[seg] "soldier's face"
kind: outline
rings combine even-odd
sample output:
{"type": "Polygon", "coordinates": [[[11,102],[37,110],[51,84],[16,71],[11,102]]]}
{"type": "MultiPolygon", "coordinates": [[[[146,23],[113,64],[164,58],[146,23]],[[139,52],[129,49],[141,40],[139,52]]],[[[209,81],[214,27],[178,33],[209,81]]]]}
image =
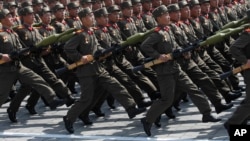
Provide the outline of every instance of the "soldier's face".
{"type": "Polygon", "coordinates": [[[166,13],[157,18],[158,22],[158,24],[163,25],[165,26],[170,24],[170,18],[169,13],[166,13]]]}
{"type": "Polygon", "coordinates": [[[60,9],[56,11],[55,14],[54,14],[57,19],[64,19],[65,17],[65,9],[60,9]]]}
{"type": "Polygon", "coordinates": [[[88,28],[93,26],[94,21],[94,17],[93,13],[91,13],[81,19],[82,23],[85,27],[89,27],[88,28]]]}
{"type": "Polygon", "coordinates": [[[102,8],[102,2],[100,1],[98,1],[92,4],[92,10],[96,10],[100,8],[102,8]]]}
{"type": "Polygon", "coordinates": [[[202,13],[206,13],[206,14],[210,12],[210,3],[205,3],[201,4],[201,11],[202,13]]]}
{"type": "Polygon", "coordinates": [[[180,11],[173,11],[175,12],[171,12],[170,15],[170,20],[174,22],[176,22],[180,20],[181,16],[181,15],[180,11]]]}
{"type": "Polygon", "coordinates": [[[170,3],[171,5],[171,0],[162,0],[162,4],[166,5],[167,7],[170,3]]]}
{"type": "Polygon", "coordinates": [[[138,3],[134,5],[133,8],[133,12],[136,14],[141,13],[142,9],[142,4],[140,3],[138,3]]]}
{"type": "Polygon", "coordinates": [[[30,14],[25,14],[27,15],[23,16],[24,23],[29,24],[33,24],[35,19],[34,13],[28,13],[30,14]]]}
{"type": "Polygon", "coordinates": [[[217,8],[218,6],[218,0],[210,0],[210,6],[214,8],[217,8]]]}
{"type": "Polygon", "coordinates": [[[181,11],[181,19],[186,19],[190,17],[190,10],[188,6],[186,6],[182,8],[181,11]]]}
{"type": "Polygon", "coordinates": [[[120,16],[120,12],[116,11],[114,12],[112,12],[112,13],[108,15],[109,21],[114,22],[115,23],[119,21],[120,16]]]}
{"type": "Polygon", "coordinates": [[[74,17],[77,16],[79,8],[74,8],[69,10],[69,15],[74,17]]]}
{"type": "Polygon", "coordinates": [[[1,20],[2,25],[8,27],[10,27],[14,25],[13,20],[13,18],[11,14],[7,14],[9,15],[6,15],[4,19],[1,20]]]}
{"type": "Polygon", "coordinates": [[[196,17],[200,16],[201,12],[201,8],[200,5],[196,5],[192,7],[191,10],[191,16],[196,18],[196,17]]]}
{"type": "Polygon", "coordinates": [[[105,26],[108,24],[108,17],[106,16],[101,16],[103,17],[96,18],[96,21],[98,25],[105,26]]]}
{"type": "Polygon", "coordinates": [[[146,2],[142,4],[143,7],[144,8],[142,9],[147,11],[152,9],[152,2],[146,2]]]}
{"type": "Polygon", "coordinates": [[[48,12],[44,14],[43,15],[41,18],[42,22],[45,24],[50,24],[51,20],[51,14],[52,13],[48,12]]]}
{"type": "Polygon", "coordinates": [[[126,17],[132,17],[133,13],[133,10],[131,6],[130,8],[126,8],[122,10],[122,14],[126,17]]]}
{"type": "Polygon", "coordinates": [[[152,0],[152,5],[153,7],[157,7],[161,5],[162,4],[162,0],[152,0]]]}

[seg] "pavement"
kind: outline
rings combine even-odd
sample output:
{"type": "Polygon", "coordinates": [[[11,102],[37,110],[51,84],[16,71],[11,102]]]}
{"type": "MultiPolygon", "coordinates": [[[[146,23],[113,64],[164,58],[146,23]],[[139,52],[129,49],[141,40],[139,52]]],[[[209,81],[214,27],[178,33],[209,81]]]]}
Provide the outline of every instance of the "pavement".
{"type": "MultiPolygon", "coordinates": [[[[46,108],[41,100],[36,107],[38,114],[31,116],[25,108],[26,100],[23,101],[20,109],[17,114],[18,122],[16,123],[11,123],[8,118],[6,111],[9,105],[9,103],[4,104],[0,109],[0,141],[69,141],[92,140],[108,141],[112,140],[119,141],[144,141],[148,140],[153,141],[169,140],[184,141],[211,141],[209,140],[226,141],[230,140],[223,126],[223,124],[232,114],[245,96],[245,92],[243,92],[243,96],[232,102],[234,103],[234,107],[217,115],[214,110],[214,107],[211,105],[215,116],[222,119],[222,121],[215,123],[201,123],[202,116],[190,100],[188,102],[180,104],[181,110],[179,111],[173,110],[176,116],[176,119],[169,119],[164,115],[162,115],[161,123],[163,127],[159,128],[153,125],[151,130],[152,134],[150,138],[146,136],[143,130],[142,124],[140,123],[140,119],[145,116],[145,113],[140,114],[133,119],[129,119],[123,107],[116,103],[116,109],[110,109],[105,102],[101,110],[105,113],[105,117],[96,117],[94,113],[90,113],[90,118],[93,120],[94,124],[90,126],[86,126],[79,120],[76,121],[74,125],[75,130],[75,134],[70,134],[64,129],[63,116],[67,113],[68,107],[64,106],[59,107],[56,111],[51,111],[47,106],[46,108]]],[[[79,96],[79,89],[79,85],[75,85],[78,92],[77,97],[79,96]]],[[[240,85],[245,86],[241,76],[240,85]]]]}

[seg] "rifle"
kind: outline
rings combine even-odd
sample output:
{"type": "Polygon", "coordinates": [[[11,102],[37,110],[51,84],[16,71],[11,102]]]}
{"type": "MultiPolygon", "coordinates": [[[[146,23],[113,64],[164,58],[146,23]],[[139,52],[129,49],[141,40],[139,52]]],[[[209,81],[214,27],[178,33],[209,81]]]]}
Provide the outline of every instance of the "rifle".
{"type": "MultiPolygon", "coordinates": [[[[134,45],[138,43],[143,41],[147,36],[153,32],[154,32],[155,28],[151,28],[153,29],[146,31],[148,32],[142,33],[138,33],[131,36],[126,39],[126,41],[123,41],[120,45],[116,44],[109,48],[105,50],[101,53],[95,57],[91,56],[93,55],[88,55],[88,59],[90,62],[96,60],[95,58],[100,58],[97,60],[102,60],[111,55],[110,53],[114,52],[112,53],[118,52],[124,49],[130,45],[134,45]]],[[[69,65],[62,68],[57,69],[55,70],[56,74],[60,75],[64,73],[69,70],[72,70],[79,66],[83,65],[85,64],[81,62],[83,61],[78,61],[74,63],[69,65]]],[[[66,40],[74,36],[74,32],[73,31],[70,35],[66,36],[61,36],[61,39],[58,40],[64,39],[66,40]]]]}
{"type": "Polygon", "coordinates": [[[230,76],[231,75],[233,75],[241,72],[242,71],[249,69],[250,67],[245,64],[242,65],[238,67],[233,69],[233,70],[226,72],[222,74],[220,74],[220,78],[223,80],[230,76]]]}
{"type": "MultiPolygon", "coordinates": [[[[171,53],[166,54],[170,60],[172,60],[178,58],[184,53],[192,50],[200,46],[200,44],[198,44],[202,41],[199,41],[186,47],[182,49],[178,49],[174,51],[171,53]]],[[[144,59],[148,61],[144,61],[147,62],[143,64],[135,67],[133,69],[134,72],[140,71],[146,68],[148,68],[155,65],[163,63],[163,61],[158,59],[151,60],[153,59],[151,57],[144,59]]]]}
{"type": "MultiPolygon", "coordinates": [[[[187,47],[181,50],[178,50],[168,54],[165,54],[172,59],[174,59],[180,56],[180,54],[190,51],[196,48],[196,47],[200,47],[204,46],[211,45],[218,43],[224,40],[224,38],[225,38],[233,34],[235,34],[241,31],[245,28],[250,26],[250,23],[242,25],[240,27],[234,28],[230,28],[225,31],[225,29],[223,32],[219,32],[216,34],[209,37],[204,41],[198,43],[198,44],[196,43],[193,45],[187,47]]],[[[157,59],[154,60],[135,67],[132,69],[135,71],[139,71],[145,69],[143,68],[148,68],[155,65],[163,63],[161,60],[157,59]]]]}
{"type": "Polygon", "coordinates": [[[64,67],[60,68],[55,70],[55,73],[59,76],[66,72],[70,70],[72,70],[79,66],[87,64],[91,62],[93,62],[97,60],[99,61],[103,60],[109,56],[110,56],[113,50],[113,47],[109,48],[103,51],[98,53],[97,51],[94,55],[87,55],[87,57],[88,63],[84,63],[80,60],[64,67]]]}

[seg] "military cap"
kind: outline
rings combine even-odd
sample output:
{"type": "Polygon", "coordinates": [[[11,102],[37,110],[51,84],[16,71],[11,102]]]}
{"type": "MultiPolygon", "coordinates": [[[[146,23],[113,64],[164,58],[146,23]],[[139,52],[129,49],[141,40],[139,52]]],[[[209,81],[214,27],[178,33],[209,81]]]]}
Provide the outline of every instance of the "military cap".
{"type": "Polygon", "coordinates": [[[179,8],[178,4],[171,4],[167,6],[169,12],[173,12],[178,11],[180,10],[180,6],[179,8]]]}
{"type": "Polygon", "coordinates": [[[178,2],[179,8],[184,8],[185,6],[189,6],[189,5],[186,0],[183,0],[178,2]]]}
{"type": "Polygon", "coordinates": [[[101,8],[100,8],[96,10],[93,12],[95,17],[101,17],[107,15],[108,15],[108,13],[105,7],[101,8]]]}
{"type": "Polygon", "coordinates": [[[132,5],[139,3],[141,3],[141,0],[131,0],[132,5]]]}
{"type": "Polygon", "coordinates": [[[83,8],[78,14],[78,15],[80,19],[87,16],[88,14],[93,13],[91,9],[88,7],[87,8],[83,8]]]}
{"type": "Polygon", "coordinates": [[[131,2],[127,1],[125,1],[120,4],[121,9],[131,8],[132,6],[131,2]]]}
{"type": "Polygon", "coordinates": [[[80,2],[81,4],[90,3],[93,1],[91,0],[80,0],[80,2]]]}
{"type": "Polygon", "coordinates": [[[152,2],[151,0],[141,0],[141,3],[152,2]]]}
{"type": "Polygon", "coordinates": [[[50,8],[48,7],[44,7],[41,9],[42,10],[38,12],[39,16],[41,16],[45,14],[46,13],[51,12],[50,8]]]}
{"type": "Polygon", "coordinates": [[[0,19],[4,19],[9,13],[10,15],[10,11],[7,9],[1,9],[0,12],[0,19]]]}
{"type": "Polygon", "coordinates": [[[210,0],[199,0],[200,4],[205,3],[207,3],[208,2],[209,4],[210,0]]]}
{"type": "Polygon", "coordinates": [[[160,5],[162,6],[159,6],[153,10],[152,14],[155,19],[160,16],[166,13],[168,13],[168,10],[166,6],[164,5],[160,5]]]}
{"type": "Polygon", "coordinates": [[[51,10],[54,12],[58,11],[60,9],[65,9],[64,5],[60,3],[57,3],[51,10]]]}
{"type": "Polygon", "coordinates": [[[108,13],[112,13],[116,11],[118,11],[119,13],[120,9],[118,5],[113,5],[107,8],[108,13]]]}
{"type": "Polygon", "coordinates": [[[92,3],[101,2],[103,0],[91,0],[92,3]]]}
{"type": "Polygon", "coordinates": [[[33,5],[42,4],[44,3],[43,0],[32,0],[32,3],[33,5]]]}
{"type": "Polygon", "coordinates": [[[67,8],[70,9],[79,8],[79,4],[76,2],[71,2],[67,4],[67,8]]]}
{"type": "Polygon", "coordinates": [[[7,7],[10,8],[11,6],[15,6],[18,7],[17,3],[14,1],[9,2],[7,3],[7,7]]]}
{"type": "Polygon", "coordinates": [[[21,3],[21,7],[33,6],[32,2],[30,1],[25,1],[21,3]]]}
{"type": "Polygon", "coordinates": [[[20,16],[25,16],[27,14],[34,13],[33,8],[31,6],[27,6],[23,8],[21,8],[19,12],[20,16]]]}
{"type": "Polygon", "coordinates": [[[189,5],[191,7],[196,6],[194,5],[199,5],[200,4],[199,0],[190,0],[189,5]]]}

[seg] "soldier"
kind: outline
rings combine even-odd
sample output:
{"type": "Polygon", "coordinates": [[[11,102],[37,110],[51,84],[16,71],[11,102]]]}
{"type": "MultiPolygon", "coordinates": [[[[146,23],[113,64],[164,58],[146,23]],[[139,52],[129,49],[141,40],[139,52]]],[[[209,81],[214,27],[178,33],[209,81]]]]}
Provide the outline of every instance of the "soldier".
{"type": "Polygon", "coordinates": [[[157,24],[155,20],[152,16],[151,9],[152,11],[152,4],[151,0],[141,0],[142,5],[143,9],[142,18],[144,22],[145,26],[148,30],[153,28],[156,27],[157,24]]]}
{"type": "MultiPolygon", "coordinates": [[[[8,96],[8,94],[12,86],[16,80],[20,81],[21,85],[27,85],[37,90],[38,90],[39,94],[43,96],[48,101],[50,108],[50,109],[54,110],[57,106],[64,104],[64,101],[57,99],[56,100],[55,93],[42,78],[31,70],[22,65],[17,54],[14,57],[14,52],[17,52],[16,53],[22,49],[22,46],[16,33],[10,28],[14,25],[13,20],[9,10],[5,9],[1,9],[3,10],[0,10],[0,22],[2,23],[3,27],[3,28],[0,33],[1,40],[0,41],[1,45],[0,50],[0,60],[6,62],[0,65],[0,73],[1,71],[0,80],[1,87],[0,94],[0,106],[2,105],[8,96]]],[[[13,109],[8,108],[7,113],[8,111],[9,119],[13,122],[17,122],[16,115],[16,111],[11,110],[13,109]]],[[[29,54],[28,53],[20,54],[20,56],[22,56],[29,54]]]]}
{"type": "MultiPolygon", "coordinates": [[[[123,72],[120,68],[116,66],[114,60],[116,57],[115,53],[112,55],[105,59],[102,63],[104,67],[110,75],[111,76],[117,79],[120,83],[122,85],[126,88],[129,93],[133,98],[137,104],[139,108],[151,106],[151,102],[149,101],[145,101],[145,99],[140,89],[131,79],[128,75],[123,72]]],[[[95,11],[94,10],[94,14],[96,21],[96,27],[94,28],[94,32],[97,39],[100,45],[105,49],[109,49],[114,43],[108,32],[107,26],[108,22],[108,13],[106,9],[107,8],[102,8],[95,11]]],[[[104,116],[104,115],[101,111],[101,106],[105,100],[109,93],[101,88],[98,88],[97,94],[102,96],[98,97],[101,99],[95,98],[92,103],[91,105],[95,108],[91,108],[84,113],[82,113],[80,117],[85,117],[85,119],[90,110],[92,109],[97,116],[104,116]]]]}
{"type": "Polygon", "coordinates": [[[138,32],[142,32],[142,33],[147,31],[146,27],[145,26],[141,15],[142,13],[142,7],[141,0],[132,0],[131,2],[133,6],[133,15],[132,17],[134,21],[138,32]]]}
{"type": "MultiPolygon", "coordinates": [[[[221,95],[217,89],[213,82],[206,73],[204,73],[208,67],[204,68],[201,64],[205,65],[205,63],[196,55],[194,51],[192,53],[188,52],[183,54],[183,57],[179,58],[178,61],[183,71],[185,71],[190,78],[197,86],[201,88],[201,89],[215,107],[216,112],[219,113],[232,107],[234,105],[232,104],[222,104],[222,100],[221,95]],[[195,61],[200,64],[203,68],[203,70],[201,70],[197,64],[196,65],[195,61]]],[[[180,7],[176,4],[172,4],[167,7],[170,14],[170,20],[174,23],[170,24],[170,25],[172,32],[173,32],[179,46],[185,47],[189,43],[195,42],[199,39],[193,35],[195,33],[189,33],[192,31],[187,27],[189,23],[188,19],[187,21],[189,8],[186,3],[188,2],[182,1],[180,2],[179,3],[180,7]],[[180,21],[180,16],[179,18],[180,11],[180,9],[182,13],[182,17],[181,15],[183,21],[180,21]],[[186,15],[186,20],[185,18],[186,15]]]]}
{"type": "MultiPolygon", "coordinates": [[[[115,65],[114,59],[117,57],[115,53],[114,54],[106,59],[103,64],[104,64],[105,69],[109,72],[110,75],[114,77],[127,89],[130,94],[134,99],[138,106],[139,107],[147,107],[151,105],[151,102],[147,102],[144,98],[142,92],[138,86],[131,80],[131,78],[115,65]]],[[[106,9],[107,8],[103,8],[96,10],[94,13],[95,18],[97,23],[97,27],[94,31],[95,34],[101,46],[105,49],[112,47],[112,44],[116,44],[112,39],[112,38],[109,34],[107,27],[108,21],[108,13],[106,9]]]]}
{"type": "Polygon", "coordinates": [[[93,15],[91,9],[86,8],[81,11],[78,14],[83,26],[80,33],[69,40],[66,44],[64,49],[69,58],[73,60],[73,61],[77,61],[81,60],[85,65],[78,67],[76,71],[80,83],[81,89],[81,96],[79,100],[71,108],[67,113],[67,115],[63,117],[65,127],[69,133],[74,133],[73,123],[76,121],[77,117],[91,105],[93,100],[99,96],[101,96],[94,92],[98,90],[99,86],[103,88],[113,95],[118,101],[126,110],[130,119],[141,113],[145,111],[145,108],[138,109],[135,107],[136,105],[132,97],[128,93],[126,89],[122,86],[119,83],[115,78],[109,76],[109,75],[101,65],[98,61],[90,62],[87,55],[97,56],[96,54],[101,52],[102,49],[97,40],[91,29],[93,25],[94,21],[93,15]]]}
{"type": "MultiPolygon", "coordinates": [[[[137,33],[138,33],[135,23],[132,17],[133,11],[131,2],[125,1],[119,6],[121,6],[122,16],[123,16],[122,19],[116,24],[119,26],[120,30],[123,40],[125,40],[129,37],[137,33]]],[[[145,58],[142,53],[141,53],[139,48],[139,44],[137,45],[135,45],[127,47],[123,52],[127,60],[134,66],[140,65],[144,62],[144,58],[145,58]]],[[[147,68],[143,70],[142,69],[141,73],[148,77],[153,84],[154,84],[157,89],[158,87],[158,83],[156,78],[156,74],[151,68],[147,68]]]]}
{"type": "Polygon", "coordinates": [[[7,5],[8,9],[10,12],[13,18],[14,22],[14,26],[21,25],[21,22],[17,12],[18,8],[17,4],[15,3],[17,2],[12,1],[14,2],[9,2],[7,5]]]}
{"type": "MultiPolygon", "coordinates": [[[[120,53],[116,53],[116,58],[114,59],[117,66],[124,72],[142,89],[147,92],[147,93],[151,100],[155,100],[159,95],[158,91],[157,93],[157,89],[154,85],[149,79],[139,72],[135,73],[133,71],[133,67],[129,61],[125,58],[122,52],[118,52],[120,53]]],[[[117,24],[118,20],[119,22],[120,14],[120,10],[118,6],[116,5],[112,5],[114,6],[110,6],[107,10],[109,14],[108,16],[109,20],[109,23],[107,27],[110,35],[113,38],[111,39],[117,43],[123,42],[122,41],[122,39],[120,30],[117,24]]]]}
{"type": "Polygon", "coordinates": [[[108,8],[109,7],[113,5],[114,5],[114,0],[103,0],[104,6],[108,8]]]}
{"type": "MultiPolygon", "coordinates": [[[[38,74],[49,84],[59,97],[66,100],[66,105],[69,106],[74,103],[74,100],[69,90],[63,82],[55,76],[47,66],[44,61],[42,57],[41,58],[40,50],[37,50],[32,52],[21,60],[24,65],[25,66],[31,69],[38,74]]],[[[41,35],[38,31],[38,30],[33,27],[32,26],[34,19],[34,13],[32,7],[28,6],[29,7],[25,7],[20,10],[20,15],[23,21],[23,25],[16,27],[15,31],[16,31],[21,41],[25,47],[26,48],[36,48],[34,47],[38,42],[42,41],[43,37],[41,35]]],[[[23,99],[28,95],[31,90],[31,88],[26,86],[22,86],[20,89],[21,92],[14,99],[11,103],[10,107],[13,111],[17,111],[23,99]]],[[[36,114],[35,107],[36,101],[31,98],[30,98],[28,102],[30,104],[25,107],[29,110],[30,114],[36,114]]],[[[33,91],[36,91],[30,96],[37,100],[37,92],[34,88],[33,91]]]]}
{"type": "Polygon", "coordinates": [[[156,28],[155,32],[149,35],[144,41],[141,45],[141,48],[148,56],[162,60],[164,63],[154,66],[157,76],[160,88],[161,94],[161,99],[154,101],[147,113],[145,118],[141,119],[145,133],[149,136],[151,136],[151,127],[152,125],[160,115],[162,113],[169,107],[170,107],[173,102],[175,96],[174,92],[176,88],[180,88],[188,93],[190,97],[199,110],[203,114],[202,121],[205,122],[216,122],[221,120],[214,118],[211,114],[211,110],[208,102],[202,93],[198,89],[184,72],[180,68],[179,64],[175,60],[171,60],[167,54],[172,52],[177,49],[176,43],[170,30],[168,26],[170,24],[170,20],[167,7],[163,5],[157,8],[153,11],[153,15],[158,23],[158,27],[156,28]]]}
{"type": "MultiPolygon", "coordinates": [[[[230,132],[230,125],[239,125],[246,124],[245,122],[248,118],[250,115],[250,113],[245,111],[249,111],[249,105],[250,99],[249,98],[250,92],[249,86],[250,78],[250,70],[248,69],[242,72],[246,86],[246,96],[243,103],[240,105],[239,106],[230,118],[224,123],[224,126],[227,130],[229,134],[230,132]]],[[[231,44],[230,51],[235,58],[242,64],[245,64],[246,66],[246,67],[250,68],[250,55],[249,40],[250,30],[248,27],[232,45],[231,44]]]]}
{"type": "Polygon", "coordinates": [[[32,3],[35,16],[35,21],[33,22],[38,23],[42,22],[41,21],[40,16],[39,18],[39,13],[40,13],[44,6],[44,4],[43,0],[32,0],[32,3]]]}
{"type": "Polygon", "coordinates": [[[103,7],[102,1],[100,0],[92,0],[92,10],[94,11],[103,7]]]}
{"type": "Polygon", "coordinates": [[[235,21],[239,19],[238,15],[237,14],[236,9],[234,5],[232,5],[232,0],[224,0],[225,10],[225,11],[227,15],[229,20],[231,21],[235,21]]]}
{"type": "MultiPolygon", "coordinates": [[[[54,12],[54,17],[56,17],[52,20],[51,25],[55,28],[56,32],[57,33],[61,33],[69,29],[70,28],[66,22],[65,19],[65,8],[61,3],[57,3],[52,9],[53,14],[54,12]]],[[[71,92],[71,93],[75,94],[78,92],[75,89],[75,82],[79,82],[78,81],[75,75],[74,70],[72,71],[68,71],[68,72],[63,74],[60,76],[59,76],[67,85],[71,92]]],[[[70,60],[69,60],[63,50],[63,45],[60,45],[60,47],[58,47],[54,50],[58,53],[57,54],[61,56],[60,58],[61,62],[65,62],[62,60],[64,60],[69,63],[74,63],[70,60]]],[[[60,63],[61,65],[63,64],[61,63],[60,63]]]]}
{"type": "MultiPolygon", "coordinates": [[[[205,65],[198,63],[199,67],[206,73],[208,74],[213,81],[215,85],[219,91],[225,99],[227,103],[229,103],[233,100],[239,97],[240,97],[241,94],[235,94],[231,92],[229,87],[226,83],[226,82],[220,79],[219,74],[223,73],[223,71],[221,67],[213,60],[207,52],[207,48],[213,48],[213,46],[205,46],[198,49],[194,51],[197,52],[199,56],[205,63],[205,65]],[[206,67],[207,66],[211,69],[205,69],[206,67]]],[[[202,39],[206,36],[202,26],[202,23],[199,17],[201,13],[201,8],[198,0],[191,0],[190,3],[191,14],[190,23],[191,23],[197,37],[197,38],[202,39]]],[[[206,24],[204,25],[209,25],[209,20],[204,19],[204,20],[206,24]]]]}
{"type": "Polygon", "coordinates": [[[81,8],[80,10],[84,8],[90,7],[88,8],[92,9],[92,1],[90,0],[80,0],[81,8]]]}
{"type": "Polygon", "coordinates": [[[69,26],[69,27],[74,28],[80,29],[82,26],[82,24],[78,16],[77,15],[79,8],[79,4],[76,2],[71,2],[69,3],[68,3],[67,7],[69,15],[65,20],[66,22],[69,26]]]}
{"type": "Polygon", "coordinates": [[[162,0],[151,0],[152,4],[152,11],[154,9],[162,4],[162,0]]]}

